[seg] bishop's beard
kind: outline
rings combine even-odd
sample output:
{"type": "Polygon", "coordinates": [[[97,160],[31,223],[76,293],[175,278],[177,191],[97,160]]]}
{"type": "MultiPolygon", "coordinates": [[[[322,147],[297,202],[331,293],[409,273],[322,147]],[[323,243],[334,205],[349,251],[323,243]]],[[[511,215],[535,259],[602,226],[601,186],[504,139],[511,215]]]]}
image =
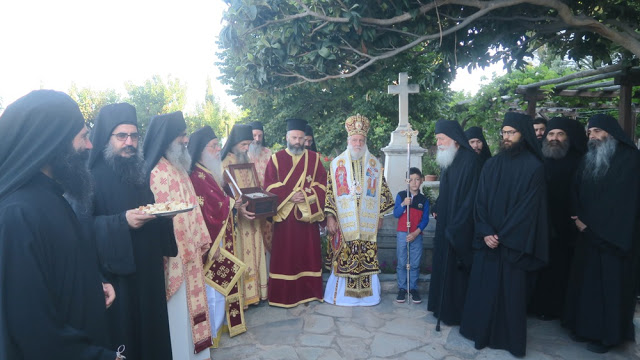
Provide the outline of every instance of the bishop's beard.
{"type": "Polygon", "coordinates": [[[454,160],[458,150],[454,144],[451,144],[449,147],[439,146],[436,155],[436,161],[441,168],[445,169],[452,164],[453,160],[454,160]]]}
{"type": "Polygon", "coordinates": [[[122,157],[110,142],[103,151],[103,155],[106,162],[120,178],[125,184],[139,185],[143,184],[145,180],[143,169],[144,165],[143,157],[139,147],[138,149],[130,145],[120,151],[125,151],[133,155],[129,157],[122,157]]]}
{"type": "Polygon", "coordinates": [[[214,179],[221,187],[223,185],[222,166],[222,162],[220,158],[220,153],[218,152],[215,156],[206,151],[204,151],[202,155],[202,164],[211,172],[214,179]]]}
{"type": "Polygon", "coordinates": [[[348,149],[350,154],[351,160],[358,160],[362,158],[366,153],[368,151],[368,147],[365,143],[360,149],[361,150],[356,150],[350,145],[348,145],[348,149]]]}
{"type": "Polygon", "coordinates": [[[549,158],[556,159],[560,159],[565,157],[569,149],[570,144],[569,139],[562,141],[554,140],[548,141],[545,137],[542,142],[542,152],[544,157],[549,158]]]}
{"type": "Polygon", "coordinates": [[[604,140],[592,139],[588,141],[588,151],[585,156],[585,165],[583,173],[583,177],[587,179],[597,180],[603,177],[607,172],[610,166],[610,161],[616,149],[618,141],[611,136],[607,136],[604,140]]]}
{"type": "Polygon", "coordinates": [[[89,154],[89,150],[76,151],[71,144],[63,152],[54,157],[50,165],[53,179],[57,181],[64,190],[66,198],[80,206],[83,209],[90,209],[93,192],[93,184],[90,172],[87,167],[87,162],[89,154]]]}
{"type": "Polygon", "coordinates": [[[251,143],[250,143],[249,147],[248,154],[250,158],[257,159],[260,155],[262,152],[264,147],[260,143],[256,143],[255,141],[251,143]]]}
{"type": "Polygon", "coordinates": [[[191,158],[186,147],[180,143],[172,142],[166,152],[166,157],[169,162],[175,167],[187,173],[189,172],[191,165],[191,158]]]}
{"type": "Polygon", "coordinates": [[[501,153],[505,153],[511,156],[515,156],[521,153],[525,148],[524,139],[523,141],[522,139],[514,143],[510,141],[507,143],[503,140],[500,145],[500,151],[501,153]]]}

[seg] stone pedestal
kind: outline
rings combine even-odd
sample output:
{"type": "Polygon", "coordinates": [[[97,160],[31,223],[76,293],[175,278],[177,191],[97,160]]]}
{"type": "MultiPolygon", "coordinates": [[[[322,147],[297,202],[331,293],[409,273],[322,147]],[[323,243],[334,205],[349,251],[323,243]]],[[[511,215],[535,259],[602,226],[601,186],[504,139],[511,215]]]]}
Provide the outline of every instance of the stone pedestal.
{"type": "MultiPolygon", "coordinates": [[[[399,126],[396,130],[391,133],[391,139],[389,145],[381,150],[385,153],[384,175],[394,197],[400,190],[406,190],[407,185],[406,181],[407,163],[407,138],[400,133],[409,129],[406,126],[403,128],[399,126]]],[[[413,135],[411,145],[411,166],[422,170],[422,158],[426,150],[418,145],[416,136],[413,135]]]]}

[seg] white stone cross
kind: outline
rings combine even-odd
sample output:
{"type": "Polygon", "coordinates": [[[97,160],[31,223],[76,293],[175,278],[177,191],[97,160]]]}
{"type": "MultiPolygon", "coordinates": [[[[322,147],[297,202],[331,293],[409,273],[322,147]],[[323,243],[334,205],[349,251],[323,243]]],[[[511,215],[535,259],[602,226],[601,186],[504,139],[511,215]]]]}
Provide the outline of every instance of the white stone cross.
{"type": "Polygon", "coordinates": [[[407,128],[408,124],[408,99],[410,93],[419,93],[419,85],[415,84],[408,84],[408,74],[405,72],[399,74],[399,80],[398,85],[388,85],[388,94],[398,94],[399,98],[399,119],[398,130],[407,128]]]}

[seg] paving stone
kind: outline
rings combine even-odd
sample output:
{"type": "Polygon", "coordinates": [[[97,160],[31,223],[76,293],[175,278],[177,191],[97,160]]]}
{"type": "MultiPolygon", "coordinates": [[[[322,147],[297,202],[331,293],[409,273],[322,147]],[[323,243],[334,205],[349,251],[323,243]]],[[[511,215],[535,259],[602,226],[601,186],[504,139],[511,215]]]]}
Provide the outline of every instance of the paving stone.
{"type": "Polygon", "coordinates": [[[326,348],[304,347],[296,347],[296,351],[298,355],[300,360],[317,360],[321,355],[327,351],[327,349],[326,348]]]}
{"type": "Polygon", "coordinates": [[[348,358],[343,358],[336,350],[332,349],[328,349],[317,359],[320,360],[341,360],[346,359],[348,358]]]}
{"type": "Polygon", "coordinates": [[[300,344],[305,346],[318,347],[330,347],[334,339],[334,335],[329,335],[307,334],[302,334],[299,339],[300,344]]]}
{"type": "Polygon", "coordinates": [[[478,352],[474,346],[474,342],[463,337],[459,332],[459,327],[455,327],[454,329],[450,329],[449,334],[445,343],[444,347],[451,352],[457,352],[465,355],[462,357],[469,356],[475,356],[478,352]]]}
{"type": "Polygon", "coordinates": [[[442,359],[450,353],[449,351],[444,348],[442,344],[436,343],[432,343],[417,350],[419,352],[431,358],[438,360],[442,359]]]}
{"type": "Polygon", "coordinates": [[[349,359],[368,359],[370,354],[370,349],[368,345],[359,339],[343,337],[339,337],[336,339],[342,354],[344,358],[349,359]]]}
{"type": "Polygon", "coordinates": [[[312,333],[321,334],[325,334],[329,332],[335,330],[334,325],[334,319],[330,317],[326,316],[318,315],[310,315],[305,317],[304,326],[304,331],[312,333]]]}
{"type": "Polygon", "coordinates": [[[309,305],[302,304],[295,307],[286,309],[287,312],[290,316],[295,317],[303,316],[308,314],[312,314],[316,312],[317,308],[324,304],[317,301],[312,301],[308,303],[305,303],[309,305]]]}
{"type": "Polygon", "coordinates": [[[383,326],[387,322],[381,318],[370,313],[358,312],[354,311],[354,314],[351,319],[353,323],[361,326],[369,331],[373,331],[383,326]]]}
{"type": "Polygon", "coordinates": [[[417,348],[421,346],[422,342],[415,339],[410,339],[405,337],[389,334],[376,334],[371,345],[371,353],[373,356],[388,357],[400,354],[417,348]]]}
{"type": "Polygon", "coordinates": [[[250,306],[245,312],[245,321],[248,329],[261,325],[274,322],[285,320],[292,318],[284,309],[267,305],[261,305],[255,306],[250,306]]]}
{"type": "Polygon", "coordinates": [[[303,323],[303,319],[300,318],[296,319],[278,321],[255,327],[251,331],[258,342],[263,345],[290,345],[295,344],[298,336],[301,332],[303,323]]]}
{"type": "Polygon", "coordinates": [[[231,348],[225,348],[211,349],[211,359],[246,359],[250,357],[254,356],[259,353],[260,350],[256,344],[248,344],[246,345],[241,345],[235,346],[231,348]]]}
{"type": "Polygon", "coordinates": [[[339,306],[323,303],[318,306],[315,310],[315,314],[324,315],[330,316],[336,318],[348,318],[352,317],[353,309],[355,308],[351,307],[339,306]]]}
{"type": "Polygon", "coordinates": [[[373,332],[366,329],[362,327],[352,323],[343,323],[338,320],[336,323],[340,335],[343,336],[355,338],[368,338],[373,336],[373,332]]]}
{"type": "Polygon", "coordinates": [[[425,322],[419,320],[415,320],[411,318],[396,318],[395,320],[389,321],[383,326],[379,330],[379,331],[419,340],[426,340],[428,332],[430,332],[428,328],[429,324],[425,322]]]}
{"type": "Polygon", "coordinates": [[[433,357],[429,354],[427,354],[421,351],[409,351],[399,358],[399,360],[435,360],[437,359],[433,357]]]}
{"type": "Polygon", "coordinates": [[[297,353],[294,348],[295,347],[289,346],[279,346],[275,347],[271,347],[262,351],[259,358],[266,360],[298,360],[299,358],[297,353]]]}

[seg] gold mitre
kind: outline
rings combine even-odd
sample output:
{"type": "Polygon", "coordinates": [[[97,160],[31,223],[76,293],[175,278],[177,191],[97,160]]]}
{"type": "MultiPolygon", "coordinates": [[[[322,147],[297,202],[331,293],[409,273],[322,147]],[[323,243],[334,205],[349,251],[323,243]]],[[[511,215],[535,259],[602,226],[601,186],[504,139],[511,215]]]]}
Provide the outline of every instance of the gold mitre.
{"type": "Polygon", "coordinates": [[[345,126],[348,136],[358,135],[362,135],[366,137],[370,126],[370,122],[368,118],[359,114],[355,115],[346,119],[345,126]]]}

